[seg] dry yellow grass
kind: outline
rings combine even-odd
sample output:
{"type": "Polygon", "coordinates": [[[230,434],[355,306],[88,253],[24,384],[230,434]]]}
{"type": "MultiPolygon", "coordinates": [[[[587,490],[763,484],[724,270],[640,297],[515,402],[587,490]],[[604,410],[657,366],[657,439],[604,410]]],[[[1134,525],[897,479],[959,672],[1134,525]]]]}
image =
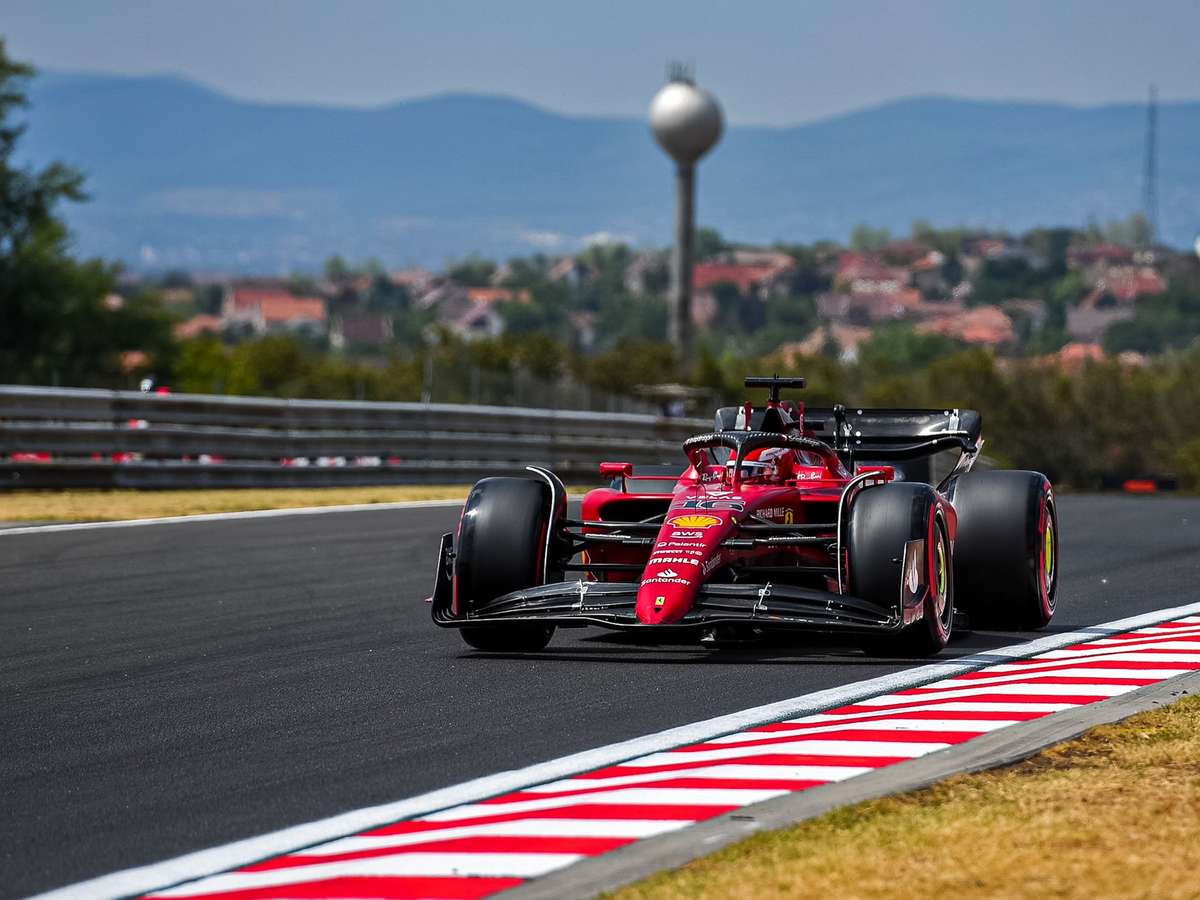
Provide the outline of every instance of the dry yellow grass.
{"type": "Polygon", "coordinates": [[[1078,740],[1049,749],[1021,764],[1001,770],[957,777],[926,790],[849,807],[788,829],[756,836],[677,870],[661,874],[611,895],[617,900],[672,900],[686,898],[955,898],[1200,898],[1200,698],[1194,697],[1112,726],[1098,727],[1078,740]]]}
{"type": "Polygon", "coordinates": [[[149,491],[125,490],[88,490],[0,492],[0,521],[70,522],[75,521],[105,521],[195,514],[353,504],[385,503],[399,501],[465,498],[469,488],[465,486],[382,486],[376,487],[328,488],[230,489],[149,491]]]}

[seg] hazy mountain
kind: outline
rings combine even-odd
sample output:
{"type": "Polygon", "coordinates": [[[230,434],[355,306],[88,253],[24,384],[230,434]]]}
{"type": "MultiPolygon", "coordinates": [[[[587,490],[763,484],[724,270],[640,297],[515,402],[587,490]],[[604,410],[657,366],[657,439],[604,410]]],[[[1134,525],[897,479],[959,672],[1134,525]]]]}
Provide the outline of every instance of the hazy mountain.
{"type": "MultiPolygon", "coordinates": [[[[25,157],[39,161],[61,158],[86,170],[93,201],[70,212],[80,251],[144,265],[267,270],[316,266],[334,251],[353,259],[377,256],[390,264],[435,263],[472,252],[500,256],[536,251],[565,252],[589,235],[606,232],[645,244],[665,245],[670,241],[671,169],[640,120],[568,117],[507,98],[452,94],[367,110],[240,102],[180,78],[46,73],[34,80],[25,157]]],[[[943,225],[970,224],[1019,228],[1121,217],[1136,209],[1140,199],[1145,110],[1136,104],[1088,108],[918,97],[790,128],[734,127],[700,170],[699,219],[736,238],[757,241],[844,238],[858,221],[905,231],[915,217],[943,225]]],[[[1191,243],[1200,220],[1200,103],[1182,103],[1160,107],[1160,194],[1162,231],[1173,244],[1191,243]]]]}

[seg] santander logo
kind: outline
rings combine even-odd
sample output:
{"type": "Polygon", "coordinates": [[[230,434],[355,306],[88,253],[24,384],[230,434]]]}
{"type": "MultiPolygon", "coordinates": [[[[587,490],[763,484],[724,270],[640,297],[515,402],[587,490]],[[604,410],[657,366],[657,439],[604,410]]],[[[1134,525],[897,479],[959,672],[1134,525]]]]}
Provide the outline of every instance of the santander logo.
{"type": "Polygon", "coordinates": [[[672,578],[676,578],[680,577],[679,573],[675,572],[672,568],[668,568],[660,571],[658,574],[661,577],[672,578]]]}

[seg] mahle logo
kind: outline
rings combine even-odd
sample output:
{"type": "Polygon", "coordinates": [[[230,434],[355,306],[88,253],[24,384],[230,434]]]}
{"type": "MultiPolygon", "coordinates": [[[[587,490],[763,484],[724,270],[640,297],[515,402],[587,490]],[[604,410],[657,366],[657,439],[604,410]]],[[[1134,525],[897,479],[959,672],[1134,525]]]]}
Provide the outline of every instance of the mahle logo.
{"type": "Polygon", "coordinates": [[[716,517],[708,515],[679,515],[668,520],[668,524],[681,528],[705,528],[720,524],[721,520],[716,517]]]}

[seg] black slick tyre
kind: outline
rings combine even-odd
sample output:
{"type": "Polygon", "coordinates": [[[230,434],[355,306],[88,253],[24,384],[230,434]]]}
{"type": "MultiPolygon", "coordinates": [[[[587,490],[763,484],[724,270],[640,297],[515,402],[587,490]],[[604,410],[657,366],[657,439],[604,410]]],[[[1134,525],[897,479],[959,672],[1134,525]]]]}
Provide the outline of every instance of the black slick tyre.
{"type": "Polygon", "coordinates": [[[946,526],[939,509],[936,492],[928,485],[909,482],[889,484],[864,490],[854,501],[849,515],[847,546],[850,594],[886,607],[894,607],[901,599],[906,547],[912,541],[921,541],[924,590],[920,618],[898,632],[865,637],[859,642],[864,651],[872,655],[892,657],[920,657],[934,655],[947,645],[953,627],[955,588],[951,549],[946,526]]]}
{"type": "MultiPolygon", "coordinates": [[[[526,478],[494,477],[478,481],[468,496],[459,528],[454,567],[458,615],[463,615],[502,595],[542,583],[547,559],[547,542],[552,540],[550,514],[550,488],[545,482],[526,478]]],[[[528,652],[542,649],[550,642],[555,626],[532,623],[501,623],[463,627],[459,630],[465,642],[475,649],[497,652],[528,652]]]]}
{"type": "Polygon", "coordinates": [[[952,500],[958,516],[955,567],[961,602],[974,626],[1004,629],[1030,630],[1044,627],[1054,615],[1058,583],[1059,557],[1059,526],[1051,486],[1045,476],[1038,472],[993,470],[965,474],[957,479],[952,500]]]}

